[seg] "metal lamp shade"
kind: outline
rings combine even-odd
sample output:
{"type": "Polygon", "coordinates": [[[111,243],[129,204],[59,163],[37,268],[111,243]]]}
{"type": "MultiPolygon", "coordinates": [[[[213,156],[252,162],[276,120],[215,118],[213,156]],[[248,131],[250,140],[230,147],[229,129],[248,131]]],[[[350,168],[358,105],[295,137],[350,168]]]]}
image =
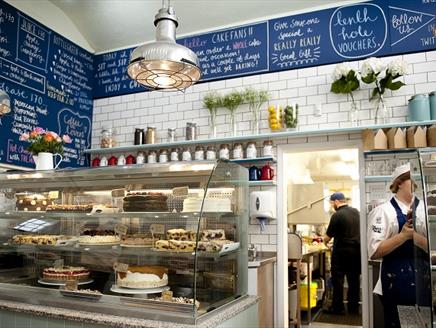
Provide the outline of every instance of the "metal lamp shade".
{"type": "Polygon", "coordinates": [[[194,84],[200,80],[201,76],[198,59],[195,53],[188,48],[178,44],[175,41],[175,32],[177,25],[177,19],[173,7],[160,9],[155,18],[156,32],[156,39],[157,41],[140,46],[133,51],[130,57],[130,63],[127,70],[128,75],[140,84],[151,89],[164,91],[166,90],[171,91],[175,89],[182,90],[194,84]]]}
{"type": "Polygon", "coordinates": [[[0,89],[0,116],[6,115],[7,114],[11,112],[10,101],[10,99],[8,95],[5,91],[0,89]]]}

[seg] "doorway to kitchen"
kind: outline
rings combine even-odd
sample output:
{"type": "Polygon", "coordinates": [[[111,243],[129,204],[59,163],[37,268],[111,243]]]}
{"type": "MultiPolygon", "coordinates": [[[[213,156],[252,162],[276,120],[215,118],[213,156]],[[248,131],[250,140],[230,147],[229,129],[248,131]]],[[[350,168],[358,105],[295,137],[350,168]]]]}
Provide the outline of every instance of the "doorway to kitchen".
{"type": "MultiPolygon", "coordinates": [[[[288,322],[293,322],[299,314],[302,323],[318,322],[367,327],[368,299],[368,281],[366,264],[366,225],[362,215],[361,206],[364,202],[364,187],[360,172],[364,162],[360,142],[347,142],[315,144],[308,144],[296,146],[286,145],[280,146],[278,150],[278,169],[279,173],[278,190],[279,212],[282,216],[280,223],[283,229],[300,236],[303,245],[301,264],[295,266],[296,261],[290,261],[292,267],[285,273],[288,284],[295,283],[295,270],[299,272],[298,293],[289,289],[288,295],[284,295],[288,309],[288,322]],[[361,260],[362,270],[360,289],[360,302],[358,314],[354,313],[334,314],[325,311],[331,307],[333,290],[331,275],[331,243],[326,247],[322,241],[334,210],[330,203],[330,195],[336,192],[344,193],[348,205],[360,211],[361,253],[365,261],[361,260]]],[[[283,233],[280,239],[278,235],[278,249],[282,249],[280,242],[286,248],[288,238],[283,233]]],[[[348,285],[345,278],[344,289],[344,304],[346,310],[348,285]]],[[[288,252],[282,260],[289,263],[288,252]]],[[[278,258],[285,255],[279,251],[278,258]]],[[[277,278],[280,282],[280,273],[277,278]]],[[[277,269],[280,270],[280,262],[277,269]]]]}

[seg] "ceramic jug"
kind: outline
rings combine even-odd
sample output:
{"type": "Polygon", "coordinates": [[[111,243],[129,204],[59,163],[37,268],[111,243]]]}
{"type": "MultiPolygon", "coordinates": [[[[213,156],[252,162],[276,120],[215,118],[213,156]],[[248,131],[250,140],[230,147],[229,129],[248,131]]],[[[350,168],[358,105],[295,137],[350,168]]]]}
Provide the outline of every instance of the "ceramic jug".
{"type": "Polygon", "coordinates": [[[63,157],[59,154],[54,154],[47,152],[41,152],[37,154],[39,155],[33,155],[33,159],[35,163],[36,166],[36,170],[50,170],[58,168],[63,159],[63,157]],[[59,161],[54,165],[54,159],[56,162],[56,157],[59,157],[59,161]]]}
{"type": "Polygon", "coordinates": [[[108,165],[108,161],[106,157],[104,156],[103,156],[100,161],[100,164],[98,164],[102,167],[106,166],[108,165]]]}
{"type": "Polygon", "coordinates": [[[260,180],[272,180],[274,176],[274,169],[268,164],[267,164],[261,168],[261,171],[260,180]]]}
{"type": "Polygon", "coordinates": [[[108,160],[108,164],[109,166],[113,166],[117,165],[118,160],[117,157],[113,156],[111,156],[108,160]]]}
{"type": "Polygon", "coordinates": [[[135,158],[134,156],[130,154],[130,156],[129,154],[126,158],[126,164],[129,165],[135,164],[136,160],[135,162],[135,158]]]}
{"type": "Polygon", "coordinates": [[[118,166],[122,166],[126,164],[126,160],[124,156],[125,155],[121,155],[118,157],[117,164],[118,166]]]}
{"type": "Polygon", "coordinates": [[[95,167],[101,166],[100,165],[100,159],[99,157],[95,157],[92,161],[92,165],[90,166],[95,167]]]}

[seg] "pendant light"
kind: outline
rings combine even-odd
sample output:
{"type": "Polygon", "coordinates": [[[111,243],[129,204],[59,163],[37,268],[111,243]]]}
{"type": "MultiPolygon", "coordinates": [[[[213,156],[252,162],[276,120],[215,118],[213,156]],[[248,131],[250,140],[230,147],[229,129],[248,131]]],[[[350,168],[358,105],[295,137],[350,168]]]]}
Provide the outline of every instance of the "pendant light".
{"type": "Polygon", "coordinates": [[[0,89],[0,117],[6,115],[11,112],[10,102],[10,98],[9,96],[4,90],[0,89]]]}
{"type": "Polygon", "coordinates": [[[176,30],[178,23],[174,8],[168,4],[168,8],[162,7],[155,17],[154,25],[156,26],[156,41],[138,47],[131,53],[129,65],[127,71],[128,75],[139,84],[151,89],[163,91],[183,90],[199,81],[201,76],[198,59],[195,53],[188,48],[176,43],[176,30]]]}

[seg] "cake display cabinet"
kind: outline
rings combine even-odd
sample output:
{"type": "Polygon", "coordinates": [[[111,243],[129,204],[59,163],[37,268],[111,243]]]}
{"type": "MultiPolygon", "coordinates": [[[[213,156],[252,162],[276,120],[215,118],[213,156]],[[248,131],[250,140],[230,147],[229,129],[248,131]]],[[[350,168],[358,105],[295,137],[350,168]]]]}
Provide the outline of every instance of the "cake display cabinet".
{"type": "Polygon", "coordinates": [[[0,299],[4,300],[100,313],[190,324],[195,324],[204,314],[219,310],[223,306],[247,295],[247,274],[248,174],[245,168],[230,162],[201,161],[188,163],[182,162],[50,171],[7,172],[0,175],[0,299]]]}

